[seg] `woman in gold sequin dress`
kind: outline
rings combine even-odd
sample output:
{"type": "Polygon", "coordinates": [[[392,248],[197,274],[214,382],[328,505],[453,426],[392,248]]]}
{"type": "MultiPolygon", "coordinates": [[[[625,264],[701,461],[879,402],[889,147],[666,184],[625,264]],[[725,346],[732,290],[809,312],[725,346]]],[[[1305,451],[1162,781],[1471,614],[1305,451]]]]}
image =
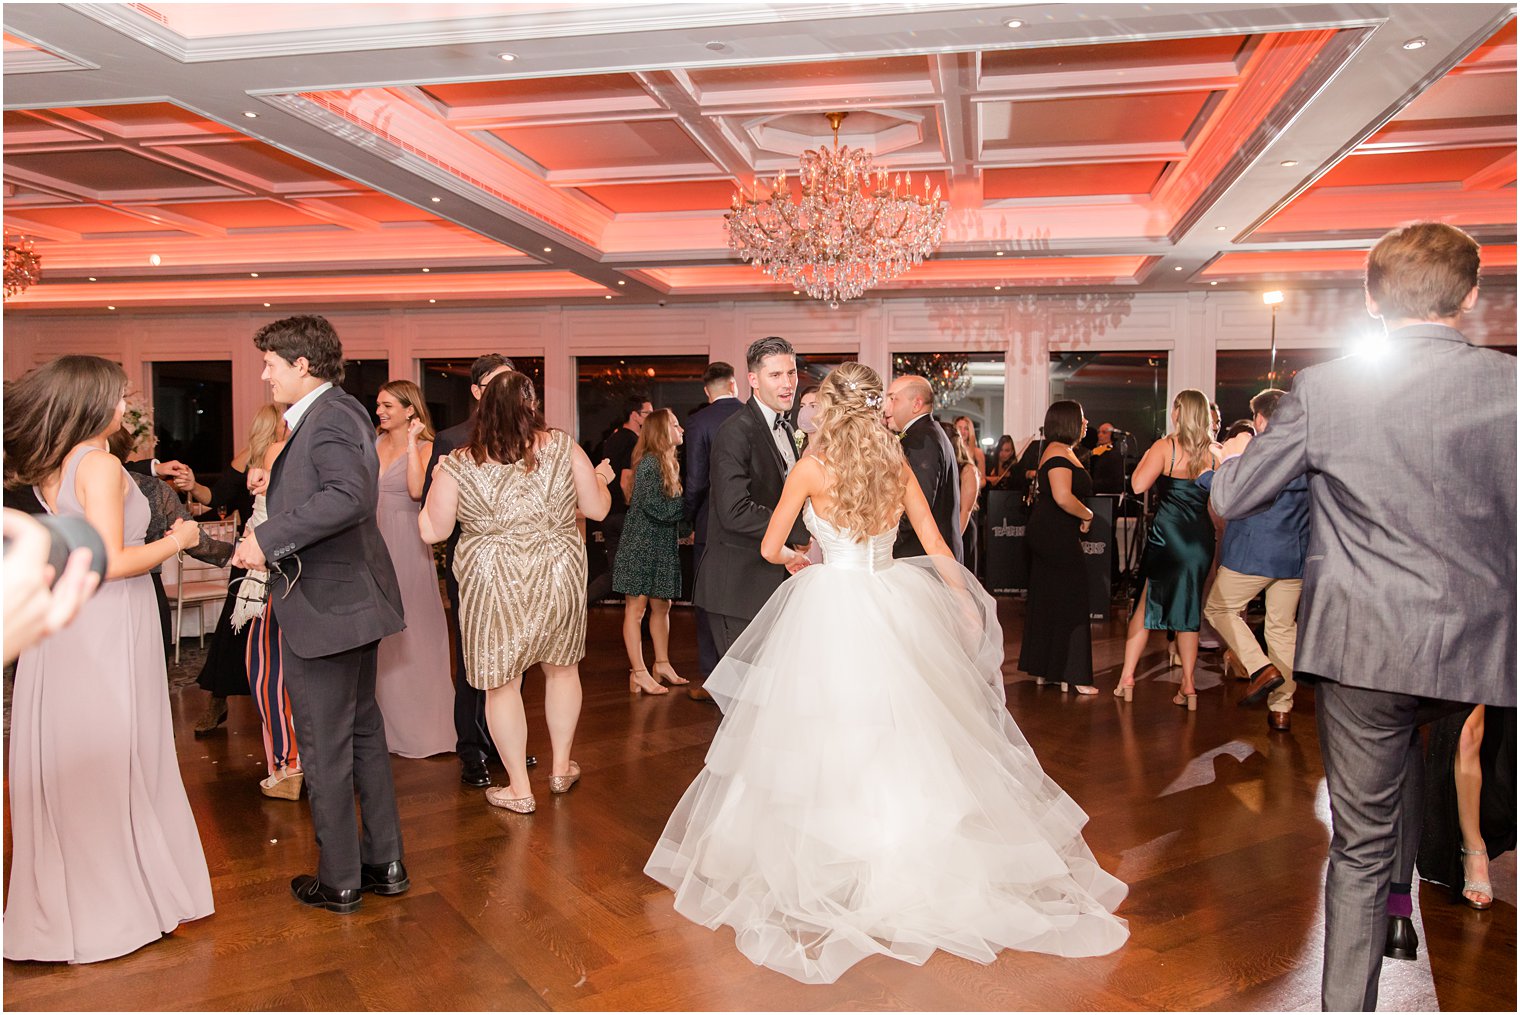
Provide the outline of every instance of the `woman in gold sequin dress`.
{"type": "Polygon", "coordinates": [[[526,766],[527,731],[519,678],[526,669],[539,663],[546,677],[545,710],[552,748],[551,793],[568,792],[581,773],[569,756],[582,702],[578,668],[585,646],[587,568],[585,550],[575,524],[576,510],[593,520],[603,519],[610,505],[611,467],[605,460],[595,467],[567,433],[545,428],[530,380],[519,372],[505,372],[491,381],[482,395],[470,444],[439,461],[419,524],[422,538],[431,544],[444,540],[457,524],[462,528],[453,568],[460,587],[461,644],[471,685],[485,691],[487,724],[509,777],[508,787],[487,789],[487,803],[523,814],[536,809],[526,766]]]}

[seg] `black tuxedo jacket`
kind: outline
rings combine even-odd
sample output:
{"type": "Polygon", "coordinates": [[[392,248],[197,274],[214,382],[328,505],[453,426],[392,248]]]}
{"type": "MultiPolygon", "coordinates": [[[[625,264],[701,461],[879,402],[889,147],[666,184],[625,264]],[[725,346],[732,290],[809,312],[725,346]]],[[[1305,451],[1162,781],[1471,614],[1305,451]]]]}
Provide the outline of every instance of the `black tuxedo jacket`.
{"type": "MultiPolygon", "coordinates": [[[[719,427],[712,443],[710,458],[710,490],[707,507],[706,546],[698,571],[694,602],[708,612],[747,620],[752,619],[789,574],[783,566],[770,564],[760,554],[760,545],[782,491],[786,465],[757,403],[753,398],[719,427]]],[[[790,544],[807,543],[809,536],[799,516],[787,539],[790,544]]]]}
{"type": "MultiPolygon", "coordinates": [[[[932,414],[927,414],[911,424],[903,434],[901,443],[909,464],[921,487],[937,527],[956,560],[962,561],[963,547],[959,532],[960,496],[959,482],[953,445],[942,427],[932,414]]],[[[923,556],[926,552],[905,513],[901,521],[893,552],[895,558],[923,556]]]]}
{"type": "Polygon", "coordinates": [[[684,512],[694,527],[696,544],[706,544],[707,538],[707,508],[711,487],[711,453],[714,440],[723,423],[745,408],[745,403],[735,398],[723,398],[704,407],[702,411],[689,416],[684,438],[686,474],[683,490],[684,512]]]}
{"type": "Polygon", "coordinates": [[[371,419],[358,401],[336,386],[319,396],[299,421],[273,467],[266,496],[268,517],[255,531],[267,560],[279,564],[284,574],[271,576],[270,599],[285,642],[297,656],[310,659],[355,649],[402,630],[405,626],[398,584],[387,549],[376,523],[379,468],[371,419]]]}

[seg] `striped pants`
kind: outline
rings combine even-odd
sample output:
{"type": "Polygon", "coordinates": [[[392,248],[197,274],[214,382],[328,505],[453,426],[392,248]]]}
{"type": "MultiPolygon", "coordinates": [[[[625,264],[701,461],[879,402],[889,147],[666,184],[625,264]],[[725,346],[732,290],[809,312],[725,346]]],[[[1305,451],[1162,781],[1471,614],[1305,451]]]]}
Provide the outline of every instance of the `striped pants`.
{"type": "Polygon", "coordinates": [[[261,719],[264,746],[269,773],[274,776],[283,767],[300,768],[290,699],[284,684],[279,629],[270,604],[266,604],[263,613],[252,619],[247,640],[247,669],[252,697],[261,719]]]}

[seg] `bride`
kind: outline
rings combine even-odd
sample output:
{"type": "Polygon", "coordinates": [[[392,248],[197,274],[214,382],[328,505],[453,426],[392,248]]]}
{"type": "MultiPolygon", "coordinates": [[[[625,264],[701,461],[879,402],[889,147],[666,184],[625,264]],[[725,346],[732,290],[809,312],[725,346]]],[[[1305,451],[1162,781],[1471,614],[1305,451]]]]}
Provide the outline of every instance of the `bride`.
{"type": "Polygon", "coordinates": [[[784,542],[799,511],[824,552],[824,564],[804,568],[775,593],[704,685],[725,713],[700,773],[677,805],[644,872],[674,890],[676,911],[705,927],[731,926],[747,958],[806,983],[831,983],[860,959],[879,953],[920,965],[938,948],[986,964],[1004,947],[1079,957],[1112,952],[1128,938],[1127,923],[1112,914],[1127,888],[1099,867],[1080,835],[1087,816],[1045,773],[1006,710],[1001,674],[1002,636],[992,601],[950,554],[895,437],[881,423],[882,383],[874,370],[845,362],[822,382],[812,452],[792,470],[761,546],[766,560],[783,565],[797,553],[784,542]],[[895,561],[890,557],[898,522],[905,512],[930,556],[895,561]]]}

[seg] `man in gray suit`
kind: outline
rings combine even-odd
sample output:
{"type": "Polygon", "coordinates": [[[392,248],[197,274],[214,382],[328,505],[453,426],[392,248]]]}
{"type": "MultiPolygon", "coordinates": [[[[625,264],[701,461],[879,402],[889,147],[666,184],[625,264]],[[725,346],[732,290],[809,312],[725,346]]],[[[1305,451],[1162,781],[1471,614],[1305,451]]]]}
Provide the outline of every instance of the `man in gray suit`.
{"type": "Polygon", "coordinates": [[[243,538],[232,561],[238,567],[271,570],[269,598],[279,633],[283,668],[320,855],[317,874],[295,876],[290,889],[300,903],[345,915],[359,909],[362,891],[398,896],[409,887],[382,715],[375,700],[376,652],[379,640],[404,628],[401,599],[392,564],[376,522],[379,469],[373,428],[365,408],[339,387],[344,371],[342,348],[335,331],[323,317],[295,316],[268,324],[255,335],[274,400],[291,405],[284,415],[292,433],[270,473],[267,495],[268,519],[243,538]],[[357,788],[362,816],[362,842],[355,823],[354,795],[357,788]]]}
{"type": "Polygon", "coordinates": [[[1383,320],[1388,336],[1373,349],[1302,371],[1261,438],[1242,435],[1227,442],[1212,487],[1212,506],[1223,518],[1239,518],[1266,507],[1295,477],[1309,476],[1311,534],[1305,566],[1296,670],[1316,683],[1316,709],[1333,824],[1327,883],[1322,1001],[1327,1010],[1370,1010],[1375,1006],[1387,926],[1385,911],[1403,809],[1416,823],[1420,762],[1416,726],[1465,703],[1516,705],[1516,376],[1512,357],[1468,345],[1456,325],[1478,298],[1479,247],[1466,233],[1441,223],[1419,223],[1390,233],[1369,253],[1366,280],[1368,310],[1383,320]]]}

